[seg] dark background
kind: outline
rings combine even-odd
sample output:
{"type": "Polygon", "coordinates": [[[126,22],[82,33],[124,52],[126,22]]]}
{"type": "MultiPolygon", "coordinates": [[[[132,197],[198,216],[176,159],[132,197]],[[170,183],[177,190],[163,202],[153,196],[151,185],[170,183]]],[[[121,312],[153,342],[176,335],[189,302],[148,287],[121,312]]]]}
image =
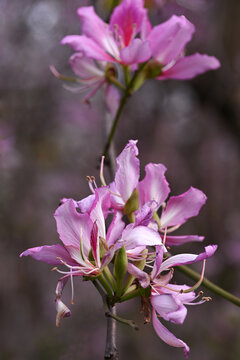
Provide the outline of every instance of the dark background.
{"type": "MultiPolygon", "coordinates": [[[[72,51],[58,43],[66,34],[80,34],[80,26],[76,13],[77,8],[91,1],[61,0],[0,0],[0,177],[0,335],[0,360],[48,360],[103,359],[106,325],[100,298],[90,284],[75,279],[75,305],[71,306],[72,317],[63,321],[59,330],[55,326],[55,311],[54,294],[58,274],[49,271],[51,267],[30,258],[19,259],[18,255],[26,248],[46,244],[55,244],[58,240],[53,213],[62,197],[81,198],[89,194],[85,175],[98,175],[97,164],[104,145],[103,129],[105,114],[103,95],[99,92],[93,101],[92,107],[82,104],[83,95],[68,92],[50,72],[49,65],[54,64],[61,73],[72,74],[66,62],[72,51]]],[[[123,113],[115,140],[117,154],[121,151],[129,139],[139,139],[140,158],[143,172],[146,162],[162,162],[168,167],[167,177],[174,195],[185,192],[191,185],[202,189],[209,199],[198,217],[190,220],[183,228],[182,233],[206,235],[205,244],[218,244],[219,248],[215,256],[207,262],[207,275],[211,280],[240,296],[239,186],[240,74],[239,26],[240,4],[238,0],[198,0],[160,1],[147,1],[151,6],[150,15],[153,25],[165,20],[174,13],[186,15],[196,26],[196,34],[187,48],[188,55],[197,51],[218,57],[223,65],[219,70],[202,75],[190,81],[149,81],[129,102],[123,113]]],[[[206,291],[204,295],[213,296],[213,302],[190,308],[184,325],[178,326],[167,323],[167,327],[191,346],[190,360],[235,360],[240,358],[240,313],[236,306],[206,291]]],[[[158,339],[151,325],[144,325],[138,300],[119,306],[119,313],[124,317],[134,319],[140,326],[139,333],[119,324],[118,343],[121,359],[156,360],[169,358],[184,359],[182,350],[171,348],[158,339]]],[[[181,250],[199,252],[203,245],[193,244],[181,250]]],[[[65,303],[69,304],[71,288],[67,287],[64,296],[65,303]]],[[[192,285],[192,281],[180,275],[178,281],[192,285]]],[[[103,1],[96,1],[99,12],[103,7],[103,1]]],[[[106,9],[101,15],[107,16],[106,9]]]]}

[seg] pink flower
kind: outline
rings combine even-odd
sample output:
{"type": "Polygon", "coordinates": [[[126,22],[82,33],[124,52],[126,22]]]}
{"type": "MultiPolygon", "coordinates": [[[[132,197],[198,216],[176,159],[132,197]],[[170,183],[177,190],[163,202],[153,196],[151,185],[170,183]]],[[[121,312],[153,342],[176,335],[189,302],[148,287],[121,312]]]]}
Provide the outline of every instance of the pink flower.
{"type": "Polygon", "coordinates": [[[193,241],[203,241],[204,237],[196,235],[180,236],[170,236],[169,233],[183,224],[190,218],[198,215],[199,211],[206,201],[206,195],[200,190],[192,187],[187,191],[181,195],[172,197],[165,203],[170,191],[169,185],[165,177],[166,169],[164,165],[150,163],[146,165],[145,170],[146,174],[143,180],[139,181],[140,171],[140,165],[138,155],[137,141],[131,140],[117,158],[117,167],[114,182],[110,184],[112,206],[116,209],[123,211],[125,205],[135,189],[139,191],[139,198],[140,206],[139,210],[135,212],[136,221],[140,224],[143,220],[145,225],[149,225],[163,234],[165,234],[165,242],[167,246],[180,245],[186,242],[193,241]],[[161,215],[157,222],[151,218],[155,212],[155,219],[159,208],[162,208],[161,215]],[[145,222],[148,218],[148,223],[145,222]]]}
{"type": "Polygon", "coordinates": [[[194,25],[183,16],[179,16],[173,15],[170,19],[152,29],[146,39],[149,41],[152,57],[161,65],[160,70],[160,74],[156,78],[160,80],[167,79],[190,79],[209,70],[213,70],[220,67],[220,63],[214,56],[202,55],[198,53],[188,56],[184,56],[184,53],[186,45],[191,39],[195,29],[194,25]]]}
{"type": "Polygon", "coordinates": [[[126,65],[141,63],[149,59],[151,55],[148,42],[135,37],[143,31],[143,27],[147,15],[143,0],[123,0],[120,5],[115,8],[111,16],[109,24],[106,24],[95,12],[93,6],[78,8],[78,14],[82,23],[82,31],[83,35],[72,35],[64,37],[61,43],[70,45],[75,51],[83,53],[88,57],[96,60],[120,63],[126,65]]]}
{"type": "Polygon", "coordinates": [[[100,275],[104,267],[109,264],[117,250],[124,246],[131,256],[131,251],[135,249],[141,249],[150,246],[161,245],[162,241],[158,233],[151,229],[144,226],[137,226],[130,224],[125,227],[125,225],[121,218],[120,213],[115,212],[107,231],[106,230],[105,220],[110,212],[110,193],[107,187],[95,189],[94,194],[79,202],[79,203],[71,199],[64,199],[63,204],[59,206],[54,215],[56,220],[58,233],[63,245],[59,244],[49,246],[47,245],[28,249],[21,254],[20,257],[29,255],[35,259],[41,261],[54,265],[65,265],[68,271],[64,271],[54,268],[63,276],[59,281],[56,292],[57,327],[62,317],[70,316],[70,311],[60,299],[67,278],[71,278],[71,283],[74,276],[86,276],[88,277],[100,275]]]}
{"type": "Polygon", "coordinates": [[[159,317],[176,324],[183,324],[187,314],[187,309],[185,305],[199,305],[210,299],[208,298],[203,298],[197,302],[192,302],[198,298],[198,297],[190,287],[185,285],[176,285],[170,283],[173,275],[173,266],[190,264],[200,261],[204,261],[204,270],[205,264],[205,260],[213,255],[217,249],[217,245],[211,245],[206,247],[204,252],[198,255],[192,254],[181,254],[173,256],[163,261],[164,247],[158,247],[152,272],[149,274],[139,269],[134,265],[129,263],[128,266],[128,272],[137,278],[140,284],[143,288],[147,288],[150,285],[152,289],[151,292],[152,318],[153,326],[157,334],[163,341],[172,346],[177,347],[183,347],[186,357],[188,357],[189,349],[188,345],[181,340],[177,338],[162,324],[158,318],[159,317]],[[167,270],[168,271],[166,275],[161,274],[167,270]]]}
{"type": "Polygon", "coordinates": [[[192,37],[195,30],[194,25],[183,16],[173,16],[168,20],[163,23],[152,28],[147,16],[147,12],[144,8],[143,0],[122,0],[119,6],[115,7],[110,19],[109,24],[104,23],[101,19],[95,12],[93,7],[82,7],[78,9],[78,14],[82,23],[82,31],[83,35],[73,35],[67,36],[62,40],[62,44],[68,44],[76,51],[82,53],[87,57],[92,59],[109,62],[119,63],[123,65],[135,65],[152,59],[154,60],[149,62],[147,74],[160,80],[167,79],[190,79],[209,70],[219,69],[220,63],[215,57],[197,53],[189,56],[184,56],[185,47],[192,37]]]}
{"type": "MultiPolygon", "coordinates": [[[[85,103],[89,103],[90,100],[96,93],[100,88],[105,87],[105,100],[107,107],[111,113],[112,117],[114,117],[118,107],[120,97],[118,89],[109,83],[106,77],[107,73],[115,73],[116,70],[105,62],[100,61],[96,61],[85,56],[81,53],[75,53],[70,57],[69,62],[74,73],[77,76],[75,86],[67,86],[66,88],[71,91],[76,92],[87,92],[83,100],[85,103]]],[[[57,71],[52,65],[51,70],[56,77],[67,81],[69,79],[61,75],[57,71]]]]}

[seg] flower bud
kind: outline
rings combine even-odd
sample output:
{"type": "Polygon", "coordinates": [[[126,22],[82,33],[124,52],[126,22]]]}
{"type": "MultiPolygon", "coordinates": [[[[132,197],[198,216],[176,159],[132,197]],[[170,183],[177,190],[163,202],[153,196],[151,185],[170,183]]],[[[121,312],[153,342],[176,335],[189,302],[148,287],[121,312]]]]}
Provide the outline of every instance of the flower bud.
{"type": "Polygon", "coordinates": [[[162,71],[162,64],[155,60],[150,60],[152,61],[149,61],[145,69],[144,68],[145,73],[145,77],[149,79],[151,79],[156,78],[156,77],[161,75],[162,71]]]}
{"type": "Polygon", "coordinates": [[[115,279],[116,279],[117,287],[117,296],[121,296],[122,290],[122,285],[124,277],[127,271],[128,260],[127,257],[125,246],[124,246],[118,250],[115,258],[114,267],[114,271],[113,271],[115,279]]]}
{"type": "Polygon", "coordinates": [[[134,212],[139,208],[139,193],[137,189],[136,190],[135,188],[130,197],[127,201],[124,207],[123,211],[124,215],[130,215],[134,212]]]}
{"type": "Polygon", "coordinates": [[[56,309],[57,313],[56,318],[56,326],[59,327],[61,319],[65,317],[69,317],[71,314],[71,312],[67,306],[58,298],[56,298],[56,309]]]}

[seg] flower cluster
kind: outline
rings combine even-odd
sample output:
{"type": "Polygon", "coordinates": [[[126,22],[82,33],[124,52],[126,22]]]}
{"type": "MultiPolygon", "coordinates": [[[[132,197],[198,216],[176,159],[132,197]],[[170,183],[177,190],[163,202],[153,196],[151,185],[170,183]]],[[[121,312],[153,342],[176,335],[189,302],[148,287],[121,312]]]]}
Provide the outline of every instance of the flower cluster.
{"type": "Polygon", "coordinates": [[[97,186],[94,178],[88,177],[89,184],[92,194],[82,200],[64,199],[54,214],[57,225],[57,230],[62,243],[56,245],[31,248],[23,252],[20,256],[31,256],[35,259],[54,265],[56,270],[63,275],[58,282],[56,290],[57,327],[62,318],[70,315],[70,311],[61,299],[62,292],[67,280],[71,280],[73,291],[73,277],[82,276],[86,280],[98,281],[106,292],[112,304],[122,302],[135,296],[141,296],[145,311],[145,320],[150,322],[151,312],[153,326],[158,336],[169,345],[183,348],[187,357],[189,350],[187,344],[177,338],[160,322],[159,318],[178,324],[182,324],[187,314],[187,309],[185,305],[193,305],[202,303],[208,299],[203,298],[196,302],[197,296],[194,291],[197,286],[191,287],[184,284],[176,285],[172,280],[175,266],[203,261],[203,275],[206,259],[213,255],[217,247],[216,245],[208,245],[203,252],[199,254],[180,253],[171,257],[169,251],[171,246],[178,246],[190,241],[203,241],[204,237],[196,235],[173,236],[172,232],[183,224],[190,218],[197,215],[207,199],[202,191],[192,187],[181,195],[168,198],[170,190],[169,185],[165,177],[166,168],[161,164],[148,163],[145,168],[146,175],[143,180],[139,181],[140,169],[138,154],[137,141],[130,140],[117,159],[117,168],[114,181],[107,186],[103,174],[103,162],[102,160],[100,175],[102,187],[97,186]],[[65,266],[66,270],[59,269],[60,265],[65,266]]]}
{"type": "Polygon", "coordinates": [[[63,38],[61,43],[70,45],[76,52],[70,57],[70,64],[82,88],[91,90],[86,96],[85,100],[89,100],[102,85],[106,84],[106,102],[110,109],[113,99],[118,103],[119,95],[116,87],[125,88],[122,84],[116,81],[120,69],[127,74],[126,81],[129,77],[129,69],[133,71],[137,70],[140,64],[145,64],[142,76],[142,83],[147,78],[155,78],[159,80],[170,79],[190,79],[209,70],[217,69],[220,65],[219,61],[214,57],[197,53],[189,56],[184,55],[186,45],[191,39],[195,30],[194,25],[183,16],[173,16],[168,20],[159,25],[152,27],[142,0],[124,0],[116,7],[110,17],[109,24],[104,22],[96,13],[92,6],[80,7],[77,12],[82,24],[82,35],[70,35],[63,38]]]}

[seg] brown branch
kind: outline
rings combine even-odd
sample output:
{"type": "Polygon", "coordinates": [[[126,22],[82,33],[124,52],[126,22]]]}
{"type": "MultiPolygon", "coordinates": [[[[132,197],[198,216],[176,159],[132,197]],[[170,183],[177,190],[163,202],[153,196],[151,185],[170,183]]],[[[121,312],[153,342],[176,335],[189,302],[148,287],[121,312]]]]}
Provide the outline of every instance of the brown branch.
{"type": "MultiPolygon", "coordinates": [[[[107,332],[106,345],[105,350],[104,359],[119,360],[118,351],[117,352],[116,341],[116,320],[110,316],[107,316],[107,332]]],[[[109,304],[109,309],[110,313],[114,316],[116,316],[116,306],[115,304],[112,308],[109,304]]]]}

